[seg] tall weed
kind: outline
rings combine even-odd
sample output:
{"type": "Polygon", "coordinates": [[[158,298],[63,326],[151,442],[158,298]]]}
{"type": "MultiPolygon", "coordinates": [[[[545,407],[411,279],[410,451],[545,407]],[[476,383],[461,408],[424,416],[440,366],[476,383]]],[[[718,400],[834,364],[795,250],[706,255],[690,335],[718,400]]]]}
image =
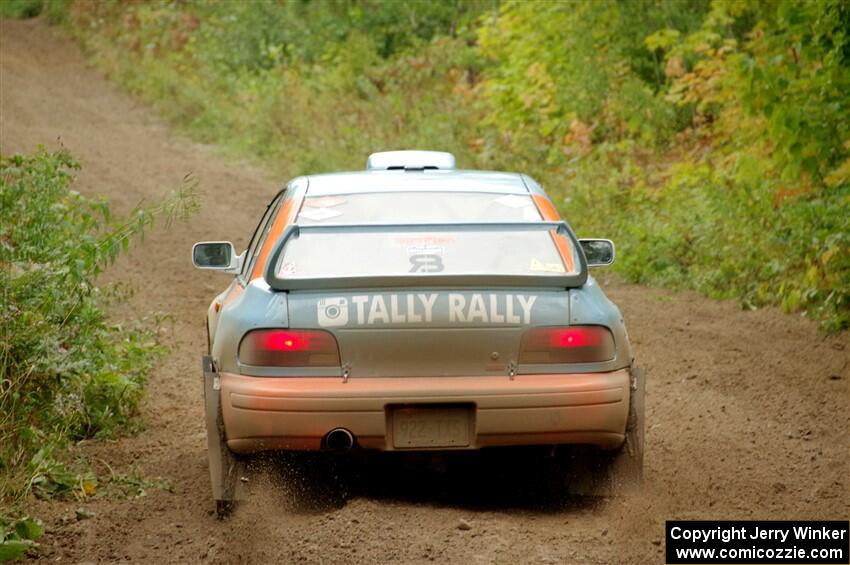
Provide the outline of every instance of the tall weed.
{"type": "Polygon", "coordinates": [[[193,180],[155,206],[137,209],[126,218],[113,217],[105,200],[90,200],[72,189],[73,173],[80,165],[65,151],[49,152],[42,150],[33,155],[16,155],[0,158],[0,377],[0,497],[17,498],[33,490],[46,496],[73,487],[77,478],[69,478],[63,465],[54,461],[55,449],[78,439],[111,436],[133,425],[147,372],[164,348],[153,331],[140,324],[116,325],[108,322],[103,311],[104,293],[95,283],[96,276],[159,218],[166,222],[189,215],[198,205],[193,180]]]}

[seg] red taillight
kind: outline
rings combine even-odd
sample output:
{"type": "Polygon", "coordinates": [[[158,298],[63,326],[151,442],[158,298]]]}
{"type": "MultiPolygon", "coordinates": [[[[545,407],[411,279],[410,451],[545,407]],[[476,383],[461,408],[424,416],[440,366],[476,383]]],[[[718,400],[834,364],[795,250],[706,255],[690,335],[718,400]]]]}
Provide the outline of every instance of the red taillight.
{"type": "Polygon", "coordinates": [[[249,365],[287,367],[340,367],[339,351],[335,338],[329,332],[314,330],[264,329],[252,331],[245,335],[239,347],[239,358],[241,363],[249,365]]]}
{"type": "Polygon", "coordinates": [[[520,351],[519,362],[529,364],[588,363],[605,361],[615,358],[615,348],[613,336],[608,329],[602,326],[571,326],[573,327],[541,328],[534,328],[527,331],[522,337],[520,351]]]}

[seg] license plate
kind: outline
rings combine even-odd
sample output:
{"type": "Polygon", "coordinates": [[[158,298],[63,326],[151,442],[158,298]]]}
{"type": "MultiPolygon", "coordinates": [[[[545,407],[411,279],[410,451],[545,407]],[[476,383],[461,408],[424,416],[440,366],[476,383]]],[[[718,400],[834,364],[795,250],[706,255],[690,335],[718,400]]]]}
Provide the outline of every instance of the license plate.
{"type": "Polygon", "coordinates": [[[466,407],[400,407],[393,410],[392,415],[393,445],[397,448],[428,448],[469,446],[470,440],[470,409],[466,407]]]}

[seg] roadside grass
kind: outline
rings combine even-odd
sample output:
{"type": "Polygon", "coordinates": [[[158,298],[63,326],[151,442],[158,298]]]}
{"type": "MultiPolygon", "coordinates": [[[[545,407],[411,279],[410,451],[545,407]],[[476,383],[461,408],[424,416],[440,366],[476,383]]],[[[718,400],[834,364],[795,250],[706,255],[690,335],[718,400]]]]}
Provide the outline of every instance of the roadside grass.
{"type": "MultiPolygon", "coordinates": [[[[42,149],[31,155],[0,156],[0,393],[0,498],[4,508],[19,509],[27,496],[85,498],[97,494],[98,480],[84,461],[68,463],[65,447],[86,438],[105,439],[133,431],[138,425],[138,403],[142,396],[146,374],[167,348],[159,339],[154,319],[120,324],[109,323],[104,310],[112,291],[95,285],[97,275],[129,249],[131,242],[160,222],[167,224],[191,215],[198,207],[196,180],[187,177],[182,186],[154,205],[136,208],[127,217],[113,217],[106,201],[87,198],[72,189],[73,174],[80,166],[66,150],[51,152],[42,149]]],[[[23,517],[5,515],[0,516],[0,553],[31,550],[39,529],[23,517]]]]}

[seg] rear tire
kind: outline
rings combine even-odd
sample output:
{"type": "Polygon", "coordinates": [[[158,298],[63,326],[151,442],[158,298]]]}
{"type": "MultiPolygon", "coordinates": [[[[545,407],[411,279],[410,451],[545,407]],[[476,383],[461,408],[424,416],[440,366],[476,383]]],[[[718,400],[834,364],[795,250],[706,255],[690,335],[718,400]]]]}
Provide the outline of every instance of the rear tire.
{"type": "Polygon", "coordinates": [[[606,451],[590,448],[577,448],[572,451],[568,463],[570,467],[569,490],[571,494],[587,496],[619,496],[641,484],[643,475],[645,420],[645,386],[646,374],[644,369],[633,366],[630,371],[631,379],[629,413],[623,446],[614,451],[606,451]]]}

